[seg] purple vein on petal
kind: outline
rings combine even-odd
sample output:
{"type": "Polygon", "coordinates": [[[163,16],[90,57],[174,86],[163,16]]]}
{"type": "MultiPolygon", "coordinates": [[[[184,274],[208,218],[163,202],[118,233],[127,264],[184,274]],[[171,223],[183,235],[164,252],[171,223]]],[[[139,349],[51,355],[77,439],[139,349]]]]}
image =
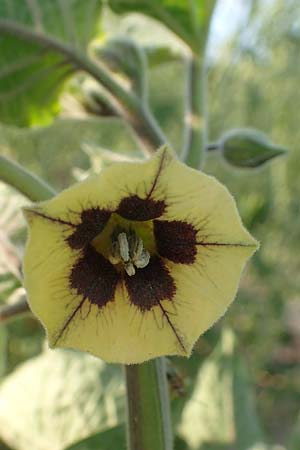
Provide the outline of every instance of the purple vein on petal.
{"type": "Polygon", "coordinates": [[[62,219],[50,216],[44,213],[40,212],[36,210],[29,209],[25,209],[25,212],[28,213],[38,216],[42,218],[50,221],[61,225],[65,225],[75,228],[77,225],[69,221],[62,220],[62,219]]]}
{"type": "Polygon", "coordinates": [[[160,176],[162,172],[164,163],[166,158],[168,155],[167,150],[164,150],[164,151],[162,154],[159,166],[152,185],[149,192],[148,193],[146,199],[150,199],[156,187],[160,176]]]}
{"type": "Polygon", "coordinates": [[[60,330],[54,342],[54,346],[56,346],[58,342],[61,338],[62,336],[69,326],[71,322],[75,317],[78,312],[79,312],[83,305],[86,300],[86,298],[83,298],[80,302],[67,319],[60,330]]]}
{"type": "Polygon", "coordinates": [[[175,336],[181,348],[183,349],[184,353],[187,353],[187,351],[183,343],[182,339],[179,335],[167,312],[163,307],[161,303],[162,302],[159,302],[159,306],[162,312],[164,318],[166,318],[166,320],[171,329],[175,336]]]}
{"type": "Polygon", "coordinates": [[[257,246],[253,243],[254,244],[238,243],[231,243],[213,242],[196,242],[196,245],[205,247],[208,246],[212,246],[231,247],[255,247],[257,246]]]}

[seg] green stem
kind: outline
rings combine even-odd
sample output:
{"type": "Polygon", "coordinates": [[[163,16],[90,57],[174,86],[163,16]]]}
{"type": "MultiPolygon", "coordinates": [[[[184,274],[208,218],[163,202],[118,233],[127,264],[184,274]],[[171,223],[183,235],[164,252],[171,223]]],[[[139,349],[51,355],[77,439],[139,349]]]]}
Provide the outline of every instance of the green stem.
{"type": "Polygon", "coordinates": [[[0,180],[8,184],[13,187],[26,197],[33,201],[40,201],[47,200],[54,196],[56,193],[53,188],[52,188],[42,180],[28,171],[26,170],[16,163],[0,155],[0,180]]]}
{"type": "Polygon", "coordinates": [[[128,121],[134,129],[149,153],[155,152],[159,146],[167,143],[167,139],[156,120],[146,105],[137,97],[126,90],[110,73],[102,64],[96,63],[84,54],[79,52],[70,46],[62,42],[51,36],[32,30],[25,26],[21,25],[9,20],[0,20],[0,33],[5,33],[36,44],[44,48],[56,51],[65,57],[66,60],[78,69],[85,71],[101,84],[104,88],[108,90],[117,101],[120,106],[123,118],[128,121]]]}
{"type": "Polygon", "coordinates": [[[166,374],[166,363],[164,358],[160,358],[143,363],[140,365],[134,365],[126,366],[126,373],[128,418],[128,446],[129,450],[172,450],[172,438],[169,401],[166,374]]]}
{"type": "Polygon", "coordinates": [[[203,163],[205,151],[205,142],[206,120],[205,103],[206,105],[205,92],[206,87],[205,84],[204,61],[192,54],[187,61],[187,66],[186,71],[187,75],[186,92],[185,126],[184,142],[183,147],[183,160],[190,166],[194,168],[200,168],[203,163]]]}
{"type": "Polygon", "coordinates": [[[16,302],[11,304],[7,304],[0,307],[0,323],[2,323],[17,319],[25,314],[30,314],[31,312],[30,310],[25,296],[23,296],[16,302]]]}

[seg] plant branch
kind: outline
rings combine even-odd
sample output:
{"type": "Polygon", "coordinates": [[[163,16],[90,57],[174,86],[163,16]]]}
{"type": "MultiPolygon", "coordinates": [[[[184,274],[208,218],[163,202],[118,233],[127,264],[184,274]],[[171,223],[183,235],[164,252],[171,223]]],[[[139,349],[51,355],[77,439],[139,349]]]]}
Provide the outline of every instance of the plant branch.
{"type": "Polygon", "coordinates": [[[19,300],[13,303],[4,305],[0,307],[0,323],[6,322],[10,320],[13,320],[17,318],[22,315],[31,313],[25,295],[23,295],[19,300]]]}
{"type": "Polygon", "coordinates": [[[142,102],[134,95],[128,92],[111,74],[104,66],[99,63],[95,63],[92,59],[68,45],[51,36],[32,30],[25,26],[21,25],[9,20],[0,20],[0,33],[5,33],[38,45],[41,47],[53,50],[59,53],[77,69],[83,70],[90,75],[109,91],[114,98],[118,101],[121,109],[123,118],[129,122],[136,132],[148,153],[153,153],[160,146],[167,142],[166,137],[146,104],[142,102]]]}
{"type": "Polygon", "coordinates": [[[139,365],[125,366],[126,371],[128,426],[128,449],[133,450],[172,450],[172,439],[167,380],[166,377],[166,367],[165,358],[158,358],[139,365]]]}
{"type": "MultiPolygon", "coordinates": [[[[206,14],[202,21],[204,21],[198,35],[199,44],[198,52],[191,52],[186,62],[186,95],[185,118],[185,126],[183,146],[183,160],[190,166],[197,169],[203,165],[206,149],[207,135],[207,122],[208,118],[207,109],[207,100],[206,96],[207,92],[206,57],[207,40],[209,33],[211,21],[217,0],[211,0],[205,4],[206,14]]],[[[196,6],[194,2],[190,2],[191,12],[194,18],[196,12],[192,6],[196,6]]]]}
{"type": "Polygon", "coordinates": [[[33,201],[40,201],[47,200],[54,196],[56,193],[47,183],[23,168],[16,163],[0,155],[0,181],[2,181],[13,187],[22,194],[28,198],[33,201]]]}
{"type": "Polygon", "coordinates": [[[199,168],[203,162],[205,150],[204,146],[206,129],[205,94],[205,89],[204,60],[197,58],[193,55],[190,55],[186,62],[186,95],[185,118],[185,125],[182,158],[188,165],[195,168],[199,168]]]}

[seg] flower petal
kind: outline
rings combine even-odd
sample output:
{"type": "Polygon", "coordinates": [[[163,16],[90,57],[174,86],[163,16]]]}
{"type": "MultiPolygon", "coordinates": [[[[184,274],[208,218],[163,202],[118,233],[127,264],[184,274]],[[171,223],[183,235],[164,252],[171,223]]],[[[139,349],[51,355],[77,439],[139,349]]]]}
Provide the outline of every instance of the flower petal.
{"type": "Polygon", "coordinates": [[[166,149],[161,149],[154,157],[146,161],[134,163],[128,162],[116,163],[101,172],[63,191],[51,200],[39,203],[35,209],[41,210],[44,215],[50,217],[54,220],[80,225],[83,221],[82,213],[86,210],[90,211],[89,215],[84,218],[91,226],[93,219],[92,215],[94,210],[94,217],[97,222],[103,222],[106,214],[117,212],[125,218],[140,221],[159,217],[165,210],[164,198],[157,188],[161,174],[170,157],[166,149]],[[101,211],[102,217],[96,217],[101,211]]]}
{"type": "Polygon", "coordinates": [[[58,341],[50,341],[50,345],[66,348],[73,348],[88,352],[108,362],[127,364],[141,363],[147,360],[164,355],[181,354],[187,354],[182,347],[181,338],[172,322],[171,316],[168,312],[168,307],[172,309],[171,302],[167,300],[163,301],[161,306],[157,306],[142,312],[140,308],[132,304],[124,284],[118,284],[113,303],[109,301],[104,308],[100,309],[95,305],[91,305],[86,302],[82,306],[80,313],[75,315],[66,332],[61,335],[58,341]]]}
{"type": "Polygon", "coordinates": [[[70,235],[70,227],[62,223],[54,223],[35,213],[35,211],[28,210],[24,212],[30,228],[29,236],[26,247],[23,264],[24,280],[24,285],[27,291],[29,304],[32,310],[47,328],[50,334],[52,329],[57,328],[57,324],[65,321],[77,305],[76,300],[69,286],[69,277],[70,271],[74,263],[80,256],[80,251],[71,249],[63,237],[70,235]]]}
{"type": "MultiPolygon", "coordinates": [[[[53,347],[63,334],[68,333],[68,328],[73,327],[73,323],[77,316],[82,320],[83,312],[95,305],[100,310],[109,302],[114,300],[116,287],[120,277],[112,265],[90,245],[82,251],[72,250],[61,237],[63,225],[56,225],[31,211],[27,211],[26,215],[31,227],[24,260],[24,284],[29,294],[29,303],[32,310],[40,319],[47,330],[50,343],[53,347]]],[[[76,331],[80,333],[80,328],[76,331]]]]}
{"type": "MultiPolygon", "coordinates": [[[[77,348],[89,352],[110,362],[133,363],[139,363],[145,360],[167,354],[186,353],[185,348],[168,312],[172,307],[172,300],[176,292],[175,283],[160,259],[154,257],[149,265],[145,269],[137,270],[136,276],[126,278],[124,283],[119,283],[114,295],[113,301],[100,302],[96,292],[92,288],[89,293],[89,298],[82,294],[81,289],[76,289],[79,296],[75,304],[74,310],[66,320],[48,336],[51,346],[77,348]]],[[[86,272],[85,280],[96,286],[86,272]]],[[[76,268],[84,271],[81,260],[76,268]]],[[[95,255],[88,258],[94,259],[95,255]]]]}
{"type": "Polygon", "coordinates": [[[245,246],[210,245],[208,246],[199,248],[195,262],[191,265],[179,265],[167,260],[166,264],[176,284],[176,295],[173,300],[174,307],[176,308],[176,314],[172,316],[173,325],[181,336],[183,344],[189,355],[198,337],[214,324],[225,312],[228,307],[235,297],[243,268],[247,260],[255,250],[255,247],[245,246]]]}
{"type": "Polygon", "coordinates": [[[188,167],[176,158],[168,151],[165,157],[164,167],[160,174],[159,180],[156,187],[157,196],[163,189],[163,193],[167,206],[166,210],[159,220],[176,221],[182,221],[190,224],[197,232],[197,242],[206,243],[219,243],[248,245],[257,248],[258,243],[248,232],[243,226],[233,198],[225,186],[220,183],[213,177],[207,175],[200,171],[188,167]]]}

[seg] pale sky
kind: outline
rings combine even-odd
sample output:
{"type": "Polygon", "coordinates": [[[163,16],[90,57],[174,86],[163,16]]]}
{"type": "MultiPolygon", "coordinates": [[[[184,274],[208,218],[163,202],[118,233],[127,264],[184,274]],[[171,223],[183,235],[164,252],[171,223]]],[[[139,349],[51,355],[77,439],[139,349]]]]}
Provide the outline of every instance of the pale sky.
{"type": "MultiPolygon", "coordinates": [[[[218,47],[222,42],[224,40],[231,36],[236,30],[238,26],[242,24],[247,18],[248,12],[251,5],[251,0],[218,0],[211,27],[211,47],[218,47]]],[[[259,0],[259,4],[266,5],[274,4],[274,0],[259,0]]]]}
{"type": "Polygon", "coordinates": [[[211,26],[211,30],[209,46],[209,52],[212,57],[215,56],[216,49],[220,48],[222,46],[222,42],[230,37],[236,30],[239,25],[247,18],[247,14],[249,9],[249,4],[248,0],[219,0],[216,9],[214,13],[213,20],[211,26]]]}

